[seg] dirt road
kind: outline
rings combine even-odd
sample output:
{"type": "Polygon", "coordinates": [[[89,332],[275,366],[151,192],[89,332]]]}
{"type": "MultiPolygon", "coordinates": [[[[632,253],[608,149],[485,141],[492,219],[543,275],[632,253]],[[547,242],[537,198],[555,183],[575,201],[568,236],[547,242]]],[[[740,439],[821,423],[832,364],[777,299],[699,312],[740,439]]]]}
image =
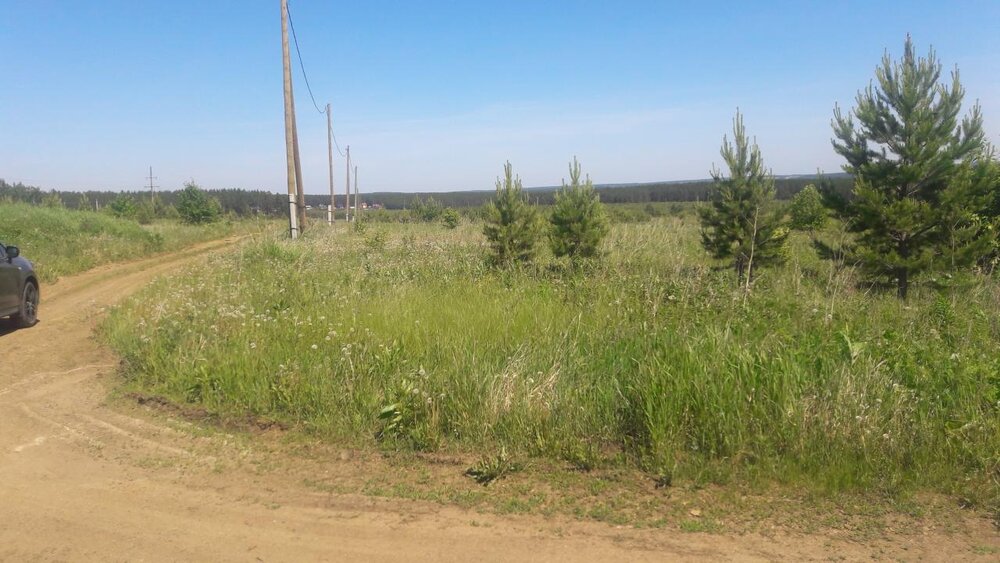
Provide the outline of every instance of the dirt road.
{"type": "Polygon", "coordinates": [[[200,432],[197,427],[162,413],[149,415],[107,401],[114,382],[115,357],[95,340],[92,329],[106,308],[152,280],[205,252],[222,251],[234,241],[216,241],[177,253],[134,263],[104,267],[43,288],[42,322],[34,328],[0,335],[0,561],[65,560],[110,560],[287,561],[341,560],[526,561],[530,560],[621,561],[711,559],[755,560],[890,557],[942,559],[995,556],[996,539],[985,524],[975,537],[934,532],[862,545],[823,536],[733,536],[623,529],[608,525],[528,517],[502,517],[478,514],[435,504],[319,492],[280,470],[261,470],[261,454],[248,455],[247,443],[219,432],[200,432]]]}

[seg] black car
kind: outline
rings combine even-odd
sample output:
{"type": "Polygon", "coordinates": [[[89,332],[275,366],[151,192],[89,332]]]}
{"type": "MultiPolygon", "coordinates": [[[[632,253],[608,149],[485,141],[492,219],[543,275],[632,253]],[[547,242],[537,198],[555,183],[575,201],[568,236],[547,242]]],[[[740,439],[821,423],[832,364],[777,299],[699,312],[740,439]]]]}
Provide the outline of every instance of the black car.
{"type": "Polygon", "coordinates": [[[0,318],[9,317],[19,329],[33,326],[37,321],[37,317],[40,294],[38,281],[31,262],[24,258],[20,257],[19,249],[15,246],[6,246],[0,242],[0,318]]]}

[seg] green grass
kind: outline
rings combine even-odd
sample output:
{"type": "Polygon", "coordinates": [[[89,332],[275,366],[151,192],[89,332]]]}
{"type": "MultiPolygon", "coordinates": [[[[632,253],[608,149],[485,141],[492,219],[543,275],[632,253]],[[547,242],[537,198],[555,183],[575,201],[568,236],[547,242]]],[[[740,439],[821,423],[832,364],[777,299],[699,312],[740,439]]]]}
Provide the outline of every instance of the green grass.
{"type": "Polygon", "coordinates": [[[200,226],[191,226],[166,221],[143,226],[134,221],[119,219],[101,213],[18,204],[2,203],[0,207],[0,241],[19,247],[23,255],[32,261],[42,281],[47,282],[103,264],[138,258],[165,251],[175,250],[199,242],[223,237],[239,228],[229,221],[200,226]]]}
{"type": "Polygon", "coordinates": [[[751,483],[801,485],[820,492],[870,492],[891,497],[920,488],[962,496],[976,506],[996,508],[1000,502],[1000,285],[996,280],[971,278],[953,287],[919,287],[907,304],[858,284],[851,269],[837,271],[811,254],[804,235],[794,239],[789,264],[763,272],[750,295],[734,287],[730,271],[714,268],[699,246],[696,220],[688,213],[613,226],[602,261],[577,271],[546,256],[534,267],[500,273],[485,266],[481,226],[466,223],[452,232],[435,225],[370,225],[365,231],[316,229],[298,243],[275,239],[259,240],[230,255],[211,258],[181,274],[188,284],[164,279],[113,312],[102,331],[123,357],[128,386],[228,416],[269,418],[324,438],[384,448],[476,452],[486,460],[502,451],[514,458],[561,460],[583,472],[596,467],[639,467],[664,484],[751,483]]]}

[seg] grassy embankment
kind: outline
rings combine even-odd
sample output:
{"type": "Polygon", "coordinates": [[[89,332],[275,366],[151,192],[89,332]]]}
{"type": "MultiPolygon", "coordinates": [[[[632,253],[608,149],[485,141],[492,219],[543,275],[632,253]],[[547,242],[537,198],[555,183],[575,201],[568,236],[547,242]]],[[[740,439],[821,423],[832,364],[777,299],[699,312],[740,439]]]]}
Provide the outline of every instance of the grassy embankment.
{"type": "Polygon", "coordinates": [[[129,387],[238,418],[249,415],[280,421],[306,432],[353,445],[482,454],[482,471],[500,473],[511,467],[506,459],[559,459],[578,467],[639,467],[662,483],[789,483],[816,491],[872,492],[887,497],[914,490],[941,491],[996,510],[1000,497],[1000,282],[975,278],[954,289],[917,288],[908,303],[858,284],[852,268],[837,269],[813,256],[805,235],[795,235],[788,265],[763,272],[750,295],[734,287],[731,272],[714,269],[699,245],[696,218],[683,213],[647,222],[613,226],[602,261],[582,271],[573,271],[545,256],[535,268],[500,273],[484,266],[481,226],[469,223],[452,232],[435,225],[369,226],[365,232],[317,229],[303,241],[264,240],[193,266],[184,285],[164,279],[112,313],[103,332],[123,357],[129,387]]]}
{"type": "Polygon", "coordinates": [[[44,282],[51,282],[62,276],[86,270],[102,264],[132,259],[181,248],[199,242],[219,238],[250,226],[225,221],[199,226],[184,225],[178,222],[161,221],[145,226],[129,220],[119,219],[95,212],[33,206],[25,204],[0,204],[0,241],[19,247],[23,255],[32,261],[44,282]]]}

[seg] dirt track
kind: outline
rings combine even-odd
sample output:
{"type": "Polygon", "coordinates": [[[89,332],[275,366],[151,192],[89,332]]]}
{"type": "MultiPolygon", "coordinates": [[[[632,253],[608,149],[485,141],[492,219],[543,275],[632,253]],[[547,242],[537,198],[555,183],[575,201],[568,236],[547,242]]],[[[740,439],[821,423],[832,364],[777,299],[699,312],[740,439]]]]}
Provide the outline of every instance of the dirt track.
{"type": "Polygon", "coordinates": [[[281,471],[253,471],[242,461],[247,453],[220,433],[205,433],[162,414],[150,416],[108,404],[116,359],[93,338],[93,327],[104,308],[198,254],[223,249],[233,241],[218,241],[169,255],[123,265],[105,267],[44,287],[40,325],[0,336],[0,548],[1,561],[62,560],[197,560],[201,561],[424,560],[444,561],[521,560],[624,561],[709,559],[761,560],[890,557],[941,560],[996,557],[1000,542],[987,524],[973,522],[973,535],[929,532],[862,545],[825,536],[735,536],[680,533],[668,530],[629,530],[606,525],[528,517],[497,517],[426,503],[317,492],[303,486],[301,480],[281,471]]]}

